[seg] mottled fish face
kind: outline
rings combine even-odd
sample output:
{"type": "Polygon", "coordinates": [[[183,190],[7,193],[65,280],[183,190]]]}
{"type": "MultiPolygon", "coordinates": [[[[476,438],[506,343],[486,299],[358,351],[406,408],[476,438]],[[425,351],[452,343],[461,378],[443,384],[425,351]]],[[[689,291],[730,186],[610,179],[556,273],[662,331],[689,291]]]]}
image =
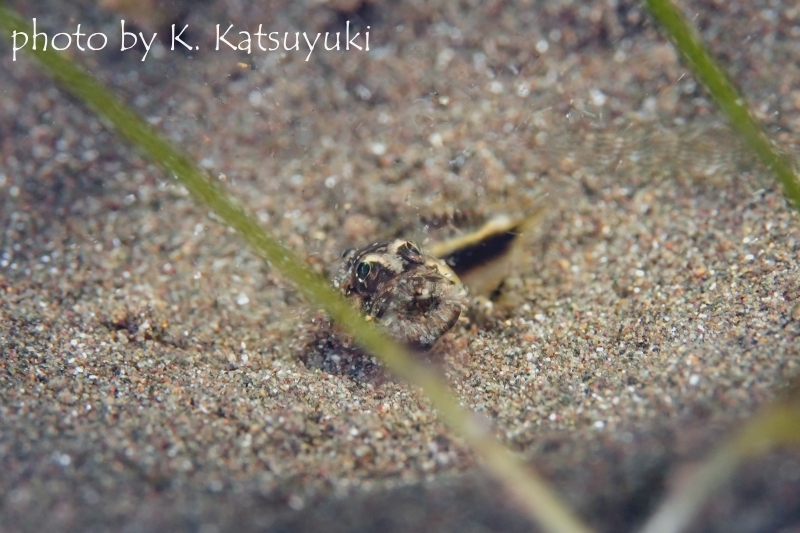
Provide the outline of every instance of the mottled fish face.
{"type": "Polygon", "coordinates": [[[344,262],[334,282],[346,297],[355,303],[366,316],[384,326],[394,338],[413,349],[426,352],[456,323],[465,304],[466,290],[458,278],[444,262],[424,254],[414,242],[405,240],[395,240],[390,242],[379,242],[344,254],[344,262]]]}

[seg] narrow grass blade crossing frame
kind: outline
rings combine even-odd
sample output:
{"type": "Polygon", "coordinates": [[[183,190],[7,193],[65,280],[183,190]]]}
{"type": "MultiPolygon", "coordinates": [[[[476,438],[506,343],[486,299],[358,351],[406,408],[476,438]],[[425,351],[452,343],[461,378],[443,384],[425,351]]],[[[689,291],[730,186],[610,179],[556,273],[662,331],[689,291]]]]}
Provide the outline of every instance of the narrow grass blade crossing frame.
{"type": "Polygon", "coordinates": [[[649,10],[665,31],[695,76],[702,82],[734,128],[767,167],[770,171],[774,172],[783,187],[783,192],[796,209],[800,209],[800,182],[794,171],[792,160],[778,151],[771,143],[767,136],[750,113],[746,101],[718,63],[714,60],[680,10],[669,0],[645,0],[649,10]]]}

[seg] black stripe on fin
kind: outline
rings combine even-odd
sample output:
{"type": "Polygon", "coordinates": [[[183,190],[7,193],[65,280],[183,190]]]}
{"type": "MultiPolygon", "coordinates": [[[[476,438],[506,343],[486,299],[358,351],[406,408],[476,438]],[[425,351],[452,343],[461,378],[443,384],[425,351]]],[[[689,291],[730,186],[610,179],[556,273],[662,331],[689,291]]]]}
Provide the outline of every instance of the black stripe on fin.
{"type": "Polygon", "coordinates": [[[485,236],[473,243],[460,247],[441,258],[445,261],[459,277],[463,277],[471,271],[501,258],[511,251],[515,241],[519,236],[518,227],[514,226],[510,229],[485,236]]]}

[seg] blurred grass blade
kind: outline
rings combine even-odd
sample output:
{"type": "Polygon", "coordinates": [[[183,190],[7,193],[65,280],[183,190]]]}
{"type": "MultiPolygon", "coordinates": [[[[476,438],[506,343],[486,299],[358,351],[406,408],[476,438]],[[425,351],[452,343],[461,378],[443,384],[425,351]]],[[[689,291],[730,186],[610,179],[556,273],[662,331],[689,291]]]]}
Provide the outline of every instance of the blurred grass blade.
{"type": "Polygon", "coordinates": [[[650,11],[667,33],[675,46],[695,75],[704,85],[725,114],[733,127],[744,139],[747,144],[770,170],[775,173],[782,185],[784,194],[796,208],[800,210],[800,183],[794,171],[792,160],[780,153],[773,145],[751,114],[744,99],[719,65],[715,62],[681,12],[670,0],[645,0],[650,11]]]}
{"type": "MultiPolygon", "coordinates": [[[[289,250],[266,233],[244,210],[229,199],[188,156],[171,145],[168,140],[140,119],[109,91],[83,70],[56,52],[26,49],[38,60],[48,73],[60,82],[69,92],[89,105],[96,112],[113,124],[122,135],[143,151],[183,185],[202,203],[240,233],[258,255],[263,258],[304,293],[311,303],[323,307],[343,330],[351,335],[367,350],[377,355],[397,374],[422,388],[442,418],[482,458],[486,468],[519,500],[525,510],[545,531],[555,533],[582,533],[590,531],[555,494],[550,487],[518,458],[492,436],[490,428],[480,422],[477,416],[463,408],[449,392],[446,383],[429,367],[420,363],[368,322],[321,277],[311,270],[289,250]]],[[[0,29],[9,40],[14,31],[30,33],[30,29],[20,16],[0,1],[0,29]]]]}
{"type": "Polygon", "coordinates": [[[717,489],[730,479],[736,470],[745,460],[780,446],[791,445],[800,445],[800,399],[795,392],[794,396],[770,406],[753,418],[732,438],[728,441],[688,478],[683,480],[666,499],[641,531],[641,533],[678,533],[685,530],[717,489]]]}

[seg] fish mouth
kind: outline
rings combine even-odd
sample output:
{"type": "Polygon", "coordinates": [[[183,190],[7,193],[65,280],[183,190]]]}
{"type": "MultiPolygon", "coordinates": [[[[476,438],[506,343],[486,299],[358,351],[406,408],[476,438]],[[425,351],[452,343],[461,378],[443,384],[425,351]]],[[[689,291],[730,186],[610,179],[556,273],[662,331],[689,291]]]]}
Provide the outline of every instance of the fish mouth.
{"type": "Polygon", "coordinates": [[[403,313],[411,315],[425,314],[440,304],[449,302],[458,292],[457,284],[435,272],[421,272],[417,270],[399,275],[383,286],[380,291],[372,297],[369,312],[374,318],[381,318],[388,312],[403,313]]]}
{"type": "Polygon", "coordinates": [[[425,352],[431,349],[442,336],[456,324],[466,302],[466,291],[460,283],[442,276],[436,271],[425,269],[418,270],[400,275],[374,296],[370,303],[369,315],[380,324],[384,326],[393,337],[412,349],[425,352]]]}

